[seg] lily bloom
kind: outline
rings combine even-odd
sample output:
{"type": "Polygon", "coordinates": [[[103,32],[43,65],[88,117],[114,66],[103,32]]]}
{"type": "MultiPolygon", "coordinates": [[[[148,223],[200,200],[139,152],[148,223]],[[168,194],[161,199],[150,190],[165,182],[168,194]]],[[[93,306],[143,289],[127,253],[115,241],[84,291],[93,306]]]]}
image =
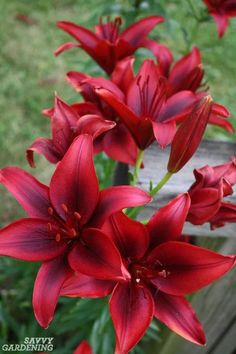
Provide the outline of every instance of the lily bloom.
{"type": "MultiPolygon", "coordinates": [[[[203,86],[202,82],[204,74],[203,64],[202,62],[200,50],[196,47],[194,47],[191,52],[186,55],[182,57],[171,67],[173,60],[173,56],[171,56],[171,59],[167,56],[164,58],[162,63],[159,63],[157,67],[161,75],[165,76],[168,80],[168,95],[170,96],[181,91],[186,90],[191,91],[196,94],[196,101],[203,96],[206,95],[206,92],[197,92],[203,86]]],[[[227,131],[227,132],[232,133],[234,132],[234,126],[226,119],[230,117],[230,113],[227,108],[219,104],[214,102],[212,106],[211,114],[208,123],[219,126],[227,131]]]]}
{"type": "Polygon", "coordinates": [[[124,76],[129,76],[130,71],[132,75],[131,63],[131,59],[129,60],[126,59],[118,63],[112,75],[112,81],[104,78],[94,78],[81,72],[67,72],[67,78],[69,82],[83,97],[87,103],[93,103],[97,110],[104,119],[109,120],[114,124],[115,122],[115,127],[104,134],[99,135],[94,141],[95,152],[97,153],[103,151],[111,158],[117,161],[132,165],[135,165],[138,153],[138,148],[134,140],[126,126],[123,124],[117,116],[117,113],[96,94],[94,89],[101,86],[106,88],[117,94],[123,100],[124,95],[117,87],[118,83],[123,88],[127,85],[129,85],[129,78],[124,76]],[[117,81],[122,76],[123,78],[122,83],[117,81]]]}
{"type": "Polygon", "coordinates": [[[126,186],[112,187],[99,191],[98,181],[93,162],[93,150],[92,137],[88,135],[82,135],[76,138],[61,161],[57,166],[50,183],[49,187],[41,183],[28,173],[16,167],[7,167],[0,170],[0,181],[13,195],[29,216],[16,221],[0,230],[0,255],[7,256],[27,261],[39,261],[43,262],[36,277],[33,295],[33,307],[36,318],[41,326],[47,328],[52,319],[61,287],[66,280],[73,275],[68,263],[68,257],[76,244],[81,243],[90,253],[90,258],[97,259],[97,268],[98,266],[100,253],[107,257],[113,264],[112,268],[107,267],[105,262],[99,265],[107,279],[118,276],[122,278],[126,276],[122,267],[122,262],[119,254],[107,236],[102,237],[99,229],[110,215],[127,207],[142,205],[152,200],[149,195],[136,187],[126,186]]]}
{"type": "MultiPolygon", "coordinates": [[[[113,289],[110,300],[110,311],[116,333],[116,354],[126,354],[134,347],[144,334],[154,316],[172,330],[188,340],[201,345],[205,344],[205,336],[202,328],[191,306],[183,296],[191,293],[215,281],[233,267],[235,260],[235,256],[224,256],[203,248],[186,243],[181,241],[181,233],[190,205],[190,199],[187,193],[178,196],[165,206],[157,211],[146,226],[129,218],[121,212],[112,215],[104,224],[102,228],[103,232],[112,239],[120,253],[126,269],[130,276],[123,280],[111,282],[113,289]]],[[[91,260],[86,250],[81,255],[81,246],[77,245],[70,254],[70,265],[75,271],[87,274],[87,281],[76,280],[76,274],[74,281],[66,284],[62,289],[61,295],[70,296],[80,296],[85,293],[96,293],[93,276],[98,279],[104,279],[104,274],[97,269],[96,263],[91,260]]],[[[101,284],[98,288],[99,295],[101,291],[101,284]]]]}
{"type": "Polygon", "coordinates": [[[223,226],[226,221],[235,222],[235,205],[231,203],[225,202],[224,203],[223,198],[232,194],[233,194],[233,186],[236,182],[236,159],[232,158],[228,163],[212,167],[208,165],[194,171],[196,182],[192,185],[188,191],[191,199],[191,204],[187,218],[187,220],[193,224],[198,225],[204,224],[205,222],[209,222],[212,228],[223,226]]]}
{"type": "Polygon", "coordinates": [[[206,96],[201,99],[195,106],[192,111],[189,117],[183,123],[178,130],[173,140],[167,168],[170,173],[175,173],[179,171],[190,159],[193,155],[197,149],[200,143],[204,133],[210,116],[211,110],[212,100],[210,96],[206,96]]]}
{"type": "Polygon", "coordinates": [[[219,38],[223,37],[229,23],[229,18],[232,17],[236,17],[236,0],[203,0],[208,9],[209,13],[213,17],[217,27],[218,33],[219,38]]]}
{"type": "Polygon", "coordinates": [[[56,50],[55,55],[57,55],[64,51],[74,47],[80,47],[88,53],[106,72],[109,76],[111,74],[117,62],[122,59],[133,54],[137,49],[143,46],[143,44],[149,33],[157,24],[164,22],[164,18],[160,16],[149,16],[138,21],[133,24],[120,33],[121,17],[116,17],[114,21],[110,21],[104,24],[101,21],[95,28],[95,33],[83,27],[70,22],[61,21],[57,23],[58,27],[68,33],[77,40],[80,44],[68,42],[64,44],[56,50]]]}
{"type": "Polygon", "coordinates": [[[176,123],[187,116],[192,105],[196,100],[195,94],[190,91],[182,91],[170,97],[167,96],[168,88],[168,83],[166,78],[160,76],[158,69],[152,60],[145,60],[137,74],[132,80],[129,85],[125,85],[126,92],[125,94],[117,87],[115,91],[105,86],[101,83],[99,88],[98,82],[96,92],[102,99],[114,109],[122,122],[126,125],[140,149],[143,150],[156,140],[162,148],[171,143],[176,132],[176,123]]]}
{"type": "Polygon", "coordinates": [[[54,108],[44,111],[44,113],[51,118],[52,139],[42,138],[44,137],[37,138],[27,150],[27,159],[31,167],[35,167],[34,158],[34,152],[44,155],[46,159],[52,163],[58,163],[63,157],[75,138],[76,137],[82,134],[88,133],[95,139],[102,134],[113,128],[116,124],[113,122],[106,120],[100,115],[98,110],[93,105],[86,103],[77,104],[70,106],[64,102],[56,95],[55,100],[54,108]],[[87,113],[91,112],[91,114],[87,113]]]}

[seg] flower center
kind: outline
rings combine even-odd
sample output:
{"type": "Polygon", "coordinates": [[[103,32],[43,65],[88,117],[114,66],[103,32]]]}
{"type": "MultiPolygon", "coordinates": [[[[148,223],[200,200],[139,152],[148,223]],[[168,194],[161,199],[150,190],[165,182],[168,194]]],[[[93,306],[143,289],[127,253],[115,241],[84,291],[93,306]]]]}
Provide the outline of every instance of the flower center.
{"type": "Polygon", "coordinates": [[[121,18],[120,17],[116,17],[113,22],[111,21],[109,21],[109,17],[106,19],[110,22],[108,22],[104,24],[100,18],[100,22],[98,27],[97,25],[97,33],[100,37],[100,38],[104,39],[108,41],[112,44],[116,44],[115,43],[119,36],[120,26],[122,22],[121,18]]]}

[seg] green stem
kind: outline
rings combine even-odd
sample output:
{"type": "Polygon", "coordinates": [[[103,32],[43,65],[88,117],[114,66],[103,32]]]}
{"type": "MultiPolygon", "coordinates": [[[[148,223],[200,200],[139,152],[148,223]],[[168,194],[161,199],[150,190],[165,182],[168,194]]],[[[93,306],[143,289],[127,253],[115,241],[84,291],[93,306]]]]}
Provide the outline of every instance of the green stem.
{"type": "Polygon", "coordinates": [[[144,150],[139,150],[137,159],[136,164],[134,169],[132,185],[136,185],[137,184],[138,176],[140,170],[144,155],[144,150]]]}
{"type": "Polygon", "coordinates": [[[156,186],[156,187],[151,190],[150,193],[150,194],[153,198],[160,190],[168,181],[171,178],[172,174],[171,172],[167,172],[163,178],[161,180],[156,186]]]}
{"type": "MultiPolygon", "coordinates": [[[[168,181],[171,178],[172,174],[173,173],[167,172],[160,182],[156,185],[156,187],[151,190],[150,193],[150,194],[153,198],[160,190],[168,181]]],[[[138,214],[143,207],[143,206],[134,208],[129,212],[126,214],[131,218],[136,218],[138,214]]]]}

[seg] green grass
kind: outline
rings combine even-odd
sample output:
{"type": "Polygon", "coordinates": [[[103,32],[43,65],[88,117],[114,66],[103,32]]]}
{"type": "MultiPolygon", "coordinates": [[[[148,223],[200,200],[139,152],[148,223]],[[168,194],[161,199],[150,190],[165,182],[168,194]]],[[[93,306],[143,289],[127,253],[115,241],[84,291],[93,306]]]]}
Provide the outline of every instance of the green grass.
{"type": "MultiPolygon", "coordinates": [[[[40,114],[41,109],[52,106],[55,91],[64,99],[74,103],[79,97],[65,81],[65,73],[70,70],[77,70],[100,76],[102,72],[82,50],[75,49],[56,58],[53,55],[54,50],[62,43],[71,38],[56,28],[55,23],[59,20],[66,20],[79,23],[92,28],[101,14],[124,14],[128,24],[137,15],[160,14],[168,17],[166,24],[159,26],[153,33],[160,41],[169,45],[177,58],[188,51],[191,43],[199,46],[202,52],[207,81],[214,99],[220,103],[225,104],[231,111],[236,124],[236,104],[235,63],[236,43],[235,38],[236,20],[231,21],[231,25],[223,39],[219,42],[213,21],[201,24],[193,34],[195,24],[186,0],[174,1],[152,0],[144,2],[138,12],[133,11],[132,1],[124,0],[109,2],[105,0],[33,0],[16,0],[4,1],[0,1],[0,45],[1,49],[0,68],[0,167],[7,165],[17,165],[30,171],[43,181],[48,181],[54,167],[49,165],[42,157],[37,158],[37,169],[32,171],[28,166],[25,159],[25,150],[37,136],[49,136],[49,120],[40,114]],[[27,14],[32,21],[30,25],[16,19],[17,14],[27,14]]],[[[38,265],[26,263],[3,258],[0,263],[0,337],[3,343],[18,343],[26,336],[54,336],[56,343],[55,353],[69,353],[78,342],[86,336],[86,330],[91,327],[100,305],[96,303],[93,308],[95,312],[94,317],[86,312],[86,306],[83,301],[66,299],[61,301],[53,324],[46,332],[39,327],[33,317],[31,305],[31,295],[34,279],[38,265]]],[[[4,225],[23,214],[15,201],[1,187],[0,225],[4,225]]],[[[103,184],[107,183],[111,174],[110,165],[102,154],[97,160],[98,164],[97,168],[103,184]]],[[[236,134],[229,136],[219,129],[208,129],[206,137],[235,140],[236,134]]],[[[99,330],[103,316],[93,326],[92,338],[101,337],[99,330]]],[[[110,331],[106,329],[106,321],[102,325],[109,346],[110,331]]],[[[203,9],[200,0],[196,4],[197,9],[203,9]]],[[[140,50],[140,58],[148,52],[140,50]]]]}

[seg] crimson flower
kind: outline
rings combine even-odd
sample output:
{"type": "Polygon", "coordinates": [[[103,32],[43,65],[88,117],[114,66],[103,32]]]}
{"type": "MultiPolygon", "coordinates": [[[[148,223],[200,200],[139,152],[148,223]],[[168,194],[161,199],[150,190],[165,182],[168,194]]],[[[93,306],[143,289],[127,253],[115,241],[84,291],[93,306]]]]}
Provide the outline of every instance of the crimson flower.
{"type": "MultiPolygon", "coordinates": [[[[157,211],[146,226],[129,218],[121,212],[112,215],[104,224],[102,228],[103,232],[112,239],[120,253],[126,269],[130,276],[125,279],[110,281],[110,285],[113,289],[110,301],[110,311],[116,333],[116,354],[126,354],[134,347],[144,334],[154,316],[174,331],[188,340],[201,345],[205,344],[205,336],[202,328],[191,306],[183,295],[191,293],[213,282],[231,269],[235,261],[235,256],[224,256],[203,248],[195,246],[181,241],[181,233],[190,205],[190,199],[187,193],[178,196],[165,206],[157,211]]],[[[84,247],[82,254],[80,243],[74,247],[70,257],[70,265],[78,274],[73,280],[69,280],[64,285],[61,291],[61,295],[70,296],[96,296],[96,291],[100,296],[102,284],[100,282],[97,287],[95,283],[105,279],[104,273],[99,270],[84,247]]],[[[108,294],[108,282],[104,288],[108,294]]]]}
{"type": "Polygon", "coordinates": [[[229,22],[229,18],[232,17],[236,17],[236,0],[203,0],[208,9],[208,10],[210,14],[214,19],[217,27],[218,33],[219,38],[221,38],[224,34],[227,28],[229,22]]]}
{"type": "Polygon", "coordinates": [[[187,220],[193,224],[198,225],[204,224],[205,222],[209,222],[212,228],[223,226],[225,222],[236,222],[236,206],[231,203],[223,201],[223,198],[234,193],[232,187],[236,182],[236,159],[232,158],[228,163],[212,167],[208,165],[194,171],[196,182],[192,185],[188,191],[191,199],[191,204],[187,218],[187,220]]]}
{"type": "MultiPolygon", "coordinates": [[[[178,92],[185,90],[189,90],[196,94],[196,101],[207,93],[203,92],[196,92],[203,86],[202,82],[204,74],[203,64],[202,62],[200,50],[196,47],[194,47],[191,52],[186,55],[182,57],[171,67],[173,60],[173,55],[170,60],[168,56],[167,56],[162,60],[166,63],[158,63],[158,69],[161,75],[165,76],[168,80],[168,95],[170,96],[178,92]]],[[[230,117],[230,113],[227,108],[219,104],[214,102],[212,105],[211,115],[210,115],[208,123],[219,126],[224,129],[230,133],[234,133],[234,128],[230,122],[226,119],[230,117]]]]}
{"type": "Polygon", "coordinates": [[[43,138],[41,137],[36,139],[33,143],[27,150],[27,158],[31,167],[35,167],[34,158],[34,152],[44,155],[46,159],[52,163],[56,163],[61,160],[72,143],[76,136],[87,133],[93,136],[94,139],[111,129],[115,126],[115,122],[108,121],[103,118],[95,107],[89,103],[73,104],[75,105],[70,106],[64,102],[56,95],[55,100],[54,108],[42,112],[51,118],[52,139],[43,138]]]}
{"type": "Polygon", "coordinates": [[[138,153],[138,148],[134,140],[126,126],[121,122],[117,116],[117,113],[95,93],[94,88],[102,86],[114,92],[123,100],[124,94],[115,86],[118,85],[124,89],[125,85],[129,85],[129,76],[132,75],[132,65],[130,60],[126,59],[118,63],[112,75],[112,81],[104,78],[93,78],[81,72],[67,72],[67,78],[69,82],[83,97],[87,103],[93,103],[97,110],[103,118],[116,124],[114,128],[109,130],[104,134],[99,135],[94,141],[95,152],[97,153],[103,151],[110,157],[115,160],[131,165],[135,165],[138,153]],[[119,77],[120,82],[117,81],[119,77]],[[120,80],[121,76],[123,80],[120,80]]]}
{"type": "Polygon", "coordinates": [[[165,66],[167,70],[163,71],[162,66],[158,66],[160,70],[161,74],[168,78],[169,86],[170,84],[169,91],[170,95],[178,92],[184,90],[189,90],[195,93],[200,86],[204,75],[204,72],[202,63],[200,50],[196,47],[194,47],[191,52],[186,55],[182,57],[174,64],[171,69],[171,65],[172,61],[168,61],[165,66]]]}
{"type": "Polygon", "coordinates": [[[119,254],[107,236],[101,237],[101,233],[98,229],[110,215],[127,207],[145,204],[151,199],[145,192],[135,187],[127,186],[112,187],[99,191],[99,186],[93,163],[93,148],[91,135],[80,135],[73,143],[57,167],[52,177],[49,187],[41,183],[28,173],[16,167],[5,167],[0,172],[0,181],[13,195],[27,213],[29,217],[18,220],[0,230],[0,254],[27,261],[43,261],[36,278],[33,295],[33,305],[36,318],[42,327],[47,327],[51,322],[61,288],[66,279],[73,275],[67,261],[72,250],[78,242],[90,252],[90,258],[99,259],[100,253],[105,257],[105,252],[112,263],[112,268],[107,267],[106,263],[99,265],[107,278],[124,277],[126,272],[122,267],[122,262],[119,254]]]}
{"type": "Polygon", "coordinates": [[[199,101],[194,107],[189,117],[183,123],[178,130],[172,142],[170,155],[167,168],[170,173],[175,173],[179,171],[190,159],[193,155],[197,149],[200,143],[207,125],[210,116],[211,110],[212,100],[210,96],[206,96],[199,101]]]}
{"type": "Polygon", "coordinates": [[[189,109],[196,100],[195,94],[190,91],[182,91],[170,97],[167,96],[168,88],[168,84],[167,79],[161,76],[156,66],[152,60],[145,60],[142,65],[136,76],[132,78],[129,71],[128,77],[132,79],[129,86],[125,80],[125,94],[120,90],[118,95],[118,86],[115,91],[105,86],[101,83],[99,89],[97,81],[97,87],[96,91],[99,96],[114,109],[122,122],[126,125],[140,149],[144,150],[156,139],[160,146],[164,147],[171,142],[176,132],[176,122],[185,118],[189,114],[189,109]]]}
{"type": "Polygon", "coordinates": [[[150,31],[158,24],[164,22],[164,18],[160,16],[151,16],[142,19],[134,23],[121,33],[120,32],[121,18],[117,16],[113,22],[111,21],[104,24],[101,21],[95,28],[95,33],[83,27],[70,22],[61,21],[57,24],[59,28],[68,33],[77,40],[80,44],[68,42],[64,44],[56,50],[55,54],[57,55],[64,51],[74,47],[81,47],[109,74],[111,74],[117,62],[122,59],[133,54],[139,47],[143,47],[146,38],[150,31]]]}

